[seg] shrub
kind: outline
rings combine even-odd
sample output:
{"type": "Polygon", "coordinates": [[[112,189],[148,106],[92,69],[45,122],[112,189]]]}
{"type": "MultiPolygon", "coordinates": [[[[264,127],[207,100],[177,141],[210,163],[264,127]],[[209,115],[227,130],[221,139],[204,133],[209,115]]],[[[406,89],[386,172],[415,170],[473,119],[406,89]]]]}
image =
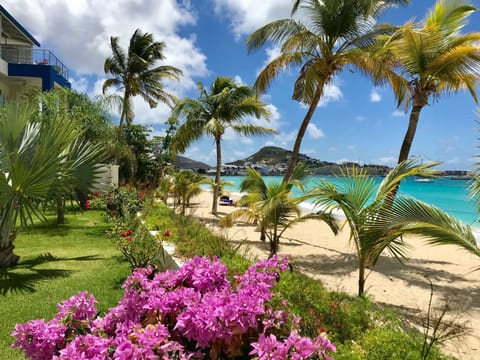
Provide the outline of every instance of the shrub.
{"type": "Polygon", "coordinates": [[[217,259],[212,260],[195,257],[178,270],[155,274],[149,269],[139,269],[127,279],[123,286],[125,291],[123,299],[103,317],[94,318],[93,297],[83,292],[59,306],[59,313],[52,321],[34,320],[22,325],[17,325],[12,335],[17,339],[13,346],[19,348],[31,359],[163,359],[228,359],[253,357],[260,360],[273,359],[331,359],[330,354],[336,350],[330,341],[320,335],[314,339],[303,337],[298,333],[300,319],[285,311],[286,301],[281,301],[281,306],[274,308],[271,304],[274,286],[281,273],[289,267],[287,261],[274,258],[262,261],[249,267],[245,273],[236,277],[234,288],[226,278],[227,268],[217,259]]]}
{"type": "MultiPolygon", "coordinates": [[[[355,344],[350,344],[339,347],[339,352],[336,357],[336,360],[382,360],[386,359],[393,360],[416,360],[421,359],[421,352],[423,339],[420,334],[389,328],[376,328],[368,330],[355,344]]],[[[433,360],[441,360],[446,359],[437,348],[433,348],[431,353],[429,354],[428,359],[433,360]]]]}
{"type": "Polygon", "coordinates": [[[100,192],[96,192],[91,194],[88,196],[88,200],[85,203],[85,209],[90,210],[106,210],[107,208],[106,199],[106,195],[102,195],[100,192]]]}
{"type": "Polygon", "coordinates": [[[302,274],[294,272],[283,275],[278,287],[284,297],[288,300],[291,305],[290,310],[302,317],[302,334],[306,336],[313,336],[323,333],[328,333],[330,338],[336,342],[342,343],[357,338],[363,334],[371,323],[370,318],[371,304],[367,299],[358,297],[353,298],[343,293],[333,292],[329,292],[318,282],[302,274]]]}
{"type": "Polygon", "coordinates": [[[142,192],[137,193],[136,189],[122,189],[117,187],[113,187],[109,192],[105,198],[108,215],[112,218],[123,218],[127,216],[135,216],[142,208],[144,197],[144,193],[142,192]]]}

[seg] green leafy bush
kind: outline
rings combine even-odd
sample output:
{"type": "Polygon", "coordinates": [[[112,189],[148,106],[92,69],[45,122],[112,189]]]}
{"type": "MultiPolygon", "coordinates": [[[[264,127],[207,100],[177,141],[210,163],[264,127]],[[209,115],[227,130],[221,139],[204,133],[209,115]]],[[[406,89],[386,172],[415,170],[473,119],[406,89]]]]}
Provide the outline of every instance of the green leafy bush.
{"type": "Polygon", "coordinates": [[[105,198],[107,210],[107,212],[110,218],[123,218],[129,216],[135,216],[142,209],[144,197],[144,192],[138,192],[134,189],[124,189],[117,187],[113,187],[109,192],[105,198]]]}
{"type": "Polygon", "coordinates": [[[290,311],[299,315],[303,319],[302,330],[302,334],[309,336],[326,332],[330,338],[338,343],[342,343],[357,338],[366,331],[371,322],[371,316],[372,308],[371,304],[367,299],[358,297],[351,297],[346,294],[337,292],[329,292],[317,281],[297,272],[284,273],[278,286],[281,292],[289,302],[291,307],[290,311]]]}
{"type": "MultiPolygon", "coordinates": [[[[132,270],[157,263],[163,264],[165,259],[161,240],[159,236],[152,234],[146,225],[142,223],[141,219],[137,217],[134,218],[130,217],[121,221],[116,221],[111,231],[111,236],[113,237],[116,247],[130,264],[132,270]]],[[[165,231],[164,236],[169,236],[169,232],[165,231]]]]}
{"type": "MultiPolygon", "coordinates": [[[[423,341],[421,334],[387,327],[385,328],[373,328],[369,330],[358,340],[354,343],[345,344],[338,347],[338,352],[335,357],[336,360],[383,360],[387,359],[392,360],[417,360],[421,359],[421,352],[423,341]]],[[[430,360],[444,360],[448,358],[443,356],[437,348],[433,348],[427,359],[430,360]]]]}

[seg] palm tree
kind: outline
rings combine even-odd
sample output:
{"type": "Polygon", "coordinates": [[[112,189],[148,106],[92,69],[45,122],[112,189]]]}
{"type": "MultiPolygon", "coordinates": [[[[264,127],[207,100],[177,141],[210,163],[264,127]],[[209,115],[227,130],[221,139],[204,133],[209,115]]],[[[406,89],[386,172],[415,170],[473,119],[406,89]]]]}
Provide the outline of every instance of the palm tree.
{"type": "Polygon", "coordinates": [[[213,196],[212,213],[216,215],[222,164],[221,147],[221,142],[225,133],[229,128],[240,135],[247,136],[262,135],[277,132],[272,129],[252,124],[241,123],[246,116],[254,116],[258,118],[262,116],[268,118],[270,114],[264,103],[256,98],[251,87],[246,85],[238,85],[230,77],[218,77],[212,84],[209,93],[202,84],[198,83],[200,96],[196,99],[187,98],[180,101],[173,111],[173,116],[179,118],[183,116],[186,120],[177,130],[174,141],[174,147],[175,151],[183,152],[193,142],[205,134],[214,138],[216,149],[216,172],[213,196]]]}
{"type": "Polygon", "coordinates": [[[326,212],[317,214],[312,214],[302,215],[298,205],[302,201],[302,197],[296,197],[292,196],[292,188],[295,186],[301,186],[301,181],[294,180],[295,174],[299,180],[302,176],[300,174],[304,171],[304,167],[296,167],[292,180],[287,183],[283,182],[273,182],[266,184],[260,174],[255,169],[249,169],[246,179],[243,183],[245,187],[249,192],[237,204],[242,207],[223,217],[221,221],[225,226],[232,226],[235,220],[239,219],[243,219],[248,222],[257,223],[269,241],[270,247],[269,257],[274,256],[278,251],[281,237],[288,228],[297,223],[308,219],[317,218],[326,222],[335,234],[338,232],[338,225],[336,220],[331,214],[326,212]]]}
{"type": "Polygon", "coordinates": [[[138,28],[132,36],[126,53],[119,45],[119,37],[111,37],[110,45],[113,54],[105,60],[104,68],[105,74],[111,74],[113,77],[106,80],[103,85],[103,91],[105,94],[106,89],[113,86],[123,91],[123,102],[119,126],[122,127],[124,123],[130,125],[134,117],[132,97],[139,95],[149,104],[151,108],[155,107],[159,101],[165,103],[171,107],[175,104],[176,97],[164,90],[161,81],[167,79],[178,80],[180,75],[182,75],[182,71],[172,66],[164,65],[157,65],[157,62],[165,59],[163,52],[166,45],[162,42],[154,42],[152,34],[144,33],[138,28]]]}
{"type": "Polygon", "coordinates": [[[172,189],[174,196],[174,206],[181,205],[181,215],[185,215],[186,209],[190,204],[190,200],[194,197],[200,194],[202,190],[200,185],[208,183],[207,182],[206,178],[193,172],[189,170],[182,170],[174,175],[173,180],[173,184],[172,189]]]}
{"type": "Polygon", "coordinates": [[[371,44],[377,35],[392,29],[388,26],[375,26],[374,17],[386,8],[395,5],[408,3],[408,0],[351,0],[347,1],[329,0],[295,0],[292,9],[292,16],[298,13],[305,22],[291,18],[274,21],[257,30],[246,39],[249,51],[256,50],[268,42],[281,46],[281,53],[261,71],[254,85],[257,93],[262,93],[267,89],[278,74],[293,67],[300,67],[300,73],[294,84],[293,99],[299,101],[308,106],[308,110],[299,128],[290,161],[284,177],[284,182],[288,182],[297,162],[302,140],[312,117],[324,93],[325,88],[343,68],[349,65],[359,69],[362,73],[371,74],[375,81],[383,81],[383,74],[379,71],[374,57],[368,56],[362,49],[371,44]]]}
{"type": "Polygon", "coordinates": [[[462,34],[461,30],[466,25],[468,17],[477,9],[472,6],[468,5],[461,1],[453,1],[439,0],[419,25],[408,22],[397,30],[393,35],[383,38],[384,46],[383,50],[391,59],[398,76],[388,77],[393,89],[399,105],[404,104],[407,109],[411,106],[408,128],[404,137],[398,159],[398,164],[408,159],[422,109],[429,104],[429,100],[438,100],[440,96],[466,89],[469,91],[475,102],[479,102],[475,90],[478,83],[480,71],[480,49],[478,45],[480,38],[480,32],[462,34]]]}
{"type": "Polygon", "coordinates": [[[409,176],[430,176],[435,173],[430,169],[438,163],[419,164],[414,160],[408,160],[397,165],[383,180],[377,187],[373,179],[364,172],[355,168],[346,171],[344,180],[340,185],[336,185],[326,180],[320,183],[304,197],[314,200],[316,205],[328,212],[338,209],[343,212],[350,229],[350,238],[357,254],[359,274],[358,287],[358,295],[363,296],[365,289],[365,282],[367,278],[366,269],[374,267],[382,253],[387,250],[395,257],[400,260],[405,258],[407,246],[401,237],[410,234],[421,235],[427,243],[435,245],[454,244],[480,257],[480,251],[470,228],[438,208],[406,196],[397,196],[392,203],[389,195],[399,184],[405,178],[409,176]]]}
{"type": "Polygon", "coordinates": [[[7,104],[0,109],[0,267],[14,266],[18,261],[19,257],[13,253],[17,224],[24,225],[35,217],[44,218],[38,207],[38,203],[45,200],[48,193],[59,176],[70,175],[73,171],[72,162],[68,160],[68,148],[78,135],[77,124],[64,116],[58,116],[52,117],[51,121],[39,121],[35,120],[38,104],[34,107],[25,103],[20,104],[7,104]]]}
{"type": "MultiPolygon", "coordinates": [[[[255,203],[260,200],[266,200],[268,197],[268,187],[260,173],[255,170],[250,168],[251,169],[247,169],[247,175],[241,183],[240,186],[240,190],[242,193],[255,194],[253,197],[249,195],[242,198],[238,203],[239,206],[249,206],[252,217],[255,213],[255,207],[250,206],[255,203]]],[[[287,185],[290,191],[294,185],[302,191],[303,191],[302,179],[303,181],[307,175],[306,166],[302,163],[298,163],[287,185]]],[[[258,218],[255,222],[258,223],[260,232],[260,240],[265,242],[266,238],[265,225],[261,220],[261,213],[257,212],[258,218]]]]}

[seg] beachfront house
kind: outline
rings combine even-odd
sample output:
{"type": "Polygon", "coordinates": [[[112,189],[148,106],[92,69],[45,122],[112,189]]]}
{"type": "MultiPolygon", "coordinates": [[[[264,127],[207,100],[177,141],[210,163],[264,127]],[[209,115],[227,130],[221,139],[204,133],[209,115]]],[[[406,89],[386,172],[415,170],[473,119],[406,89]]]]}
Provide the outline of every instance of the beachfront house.
{"type": "Polygon", "coordinates": [[[7,11],[4,7],[0,5],[0,27],[1,31],[0,40],[0,104],[10,100],[15,100],[29,87],[41,88],[43,92],[56,88],[70,88],[71,84],[68,80],[68,68],[49,50],[40,48],[40,43],[7,11]]]}

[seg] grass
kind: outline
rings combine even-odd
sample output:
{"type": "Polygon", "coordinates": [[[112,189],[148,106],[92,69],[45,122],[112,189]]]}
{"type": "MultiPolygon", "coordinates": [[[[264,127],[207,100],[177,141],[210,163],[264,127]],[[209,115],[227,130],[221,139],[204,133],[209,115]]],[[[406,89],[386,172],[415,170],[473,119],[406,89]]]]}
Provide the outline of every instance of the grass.
{"type": "Polygon", "coordinates": [[[102,211],[88,211],[67,215],[67,225],[55,225],[53,215],[46,224],[37,224],[23,230],[15,239],[16,254],[21,256],[18,266],[13,269],[0,270],[0,307],[2,315],[0,319],[0,359],[24,359],[23,355],[11,347],[13,339],[10,335],[16,323],[23,323],[29,320],[43,318],[49,320],[57,313],[56,305],[80,291],[86,290],[93,294],[98,302],[97,307],[98,311],[105,311],[116,304],[121,297],[123,292],[120,286],[130,272],[129,264],[125,261],[110,239],[104,234],[108,226],[102,220],[102,211]]]}

